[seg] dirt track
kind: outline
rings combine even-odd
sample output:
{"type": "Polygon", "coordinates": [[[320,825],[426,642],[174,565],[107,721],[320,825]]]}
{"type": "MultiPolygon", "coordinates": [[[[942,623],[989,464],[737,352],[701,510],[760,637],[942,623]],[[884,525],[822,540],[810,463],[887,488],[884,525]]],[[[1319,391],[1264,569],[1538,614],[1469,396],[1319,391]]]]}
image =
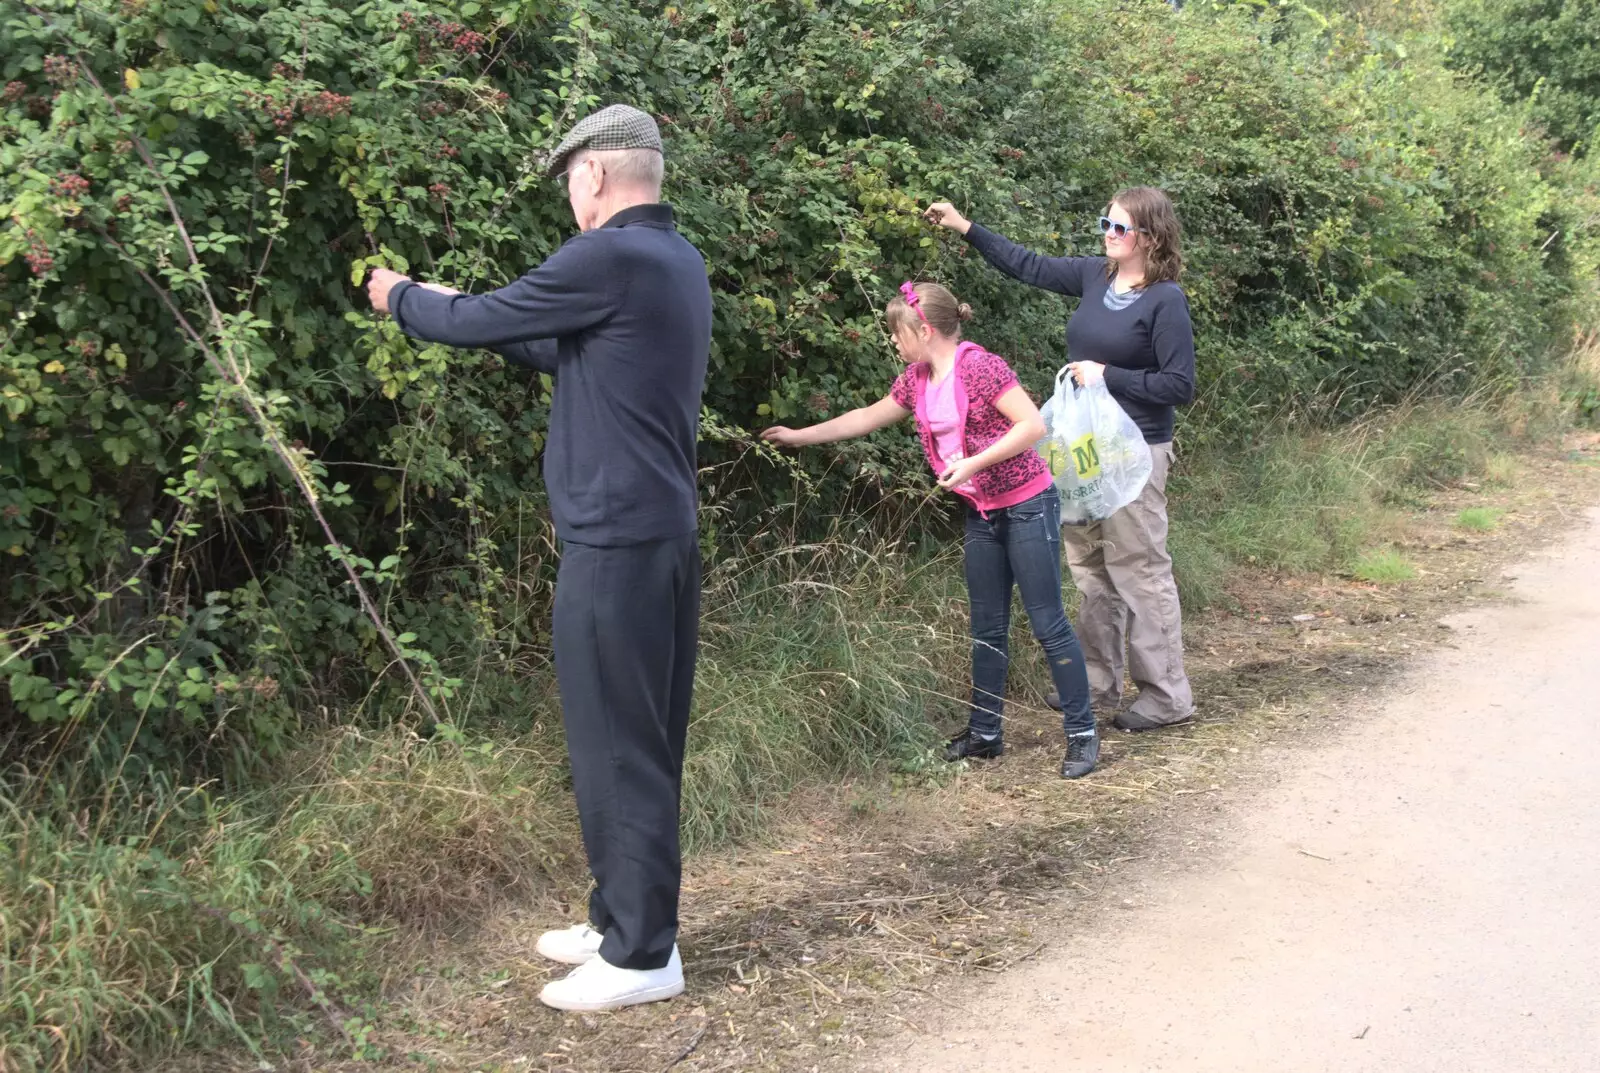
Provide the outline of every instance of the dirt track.
{"type": "Polygon", "coordinates": [[[1196,862],[1152,862],[1092,930],[1062,928],[1039,959],[984,986],[966,986],[926,1018],[927,1035],[907,1030],[858,1069],[1223,1073],[1247,1070],[1423,1073],[1600,1070],[1600,509],[1584,527],[1514,571],[1513,602],[1451,618],[1457,644],[1422,658],[1402,685],[1372,711],[1351,710],[1348,724],[1322,748],[1285,755],[1283,777],[1196,862]]]}

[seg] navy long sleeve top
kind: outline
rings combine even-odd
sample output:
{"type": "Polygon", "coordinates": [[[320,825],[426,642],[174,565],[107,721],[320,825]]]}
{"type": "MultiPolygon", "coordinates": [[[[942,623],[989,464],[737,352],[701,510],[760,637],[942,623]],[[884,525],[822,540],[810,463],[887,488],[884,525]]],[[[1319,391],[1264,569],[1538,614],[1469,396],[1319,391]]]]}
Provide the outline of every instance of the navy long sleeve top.
{"type": "Polygon", "coordinates": [[[1051,257],[1038,254],[974,223],[965,237],[990,264],[1021,282],[1081,299],[1066,325],[1068,359],[1105,364],[1105,380],[1110,393],[1139,426],[1148,444],[1160,444],[1172,441],[1176,407],[1193,401],[1195,386],[1195,355],[1193,331],[1186,295],[1175,282],[1161,282],[1150,285],[1130,303],[1114,309],[1105,299],[1108,287],[1107,260],[1102,257],[1051,257]]]}
{"type": "Polygon", "coordinates": [[[677,232],[669,205],[642,205],[620,211],[602,226],[572,238],[542,264],[506,287],[484,295],[443,295],[403,281],[390,294],[390,309],[400,329],[416,339],[456,346],[488,348],[554,376],[555,386],[544,459],[544,473],[557,534],[562,540],[596,546],[623,546],[684,536],[697,530],[697,431],[711,338],[712,306],[706,264],[700,253],[677,232]]]}

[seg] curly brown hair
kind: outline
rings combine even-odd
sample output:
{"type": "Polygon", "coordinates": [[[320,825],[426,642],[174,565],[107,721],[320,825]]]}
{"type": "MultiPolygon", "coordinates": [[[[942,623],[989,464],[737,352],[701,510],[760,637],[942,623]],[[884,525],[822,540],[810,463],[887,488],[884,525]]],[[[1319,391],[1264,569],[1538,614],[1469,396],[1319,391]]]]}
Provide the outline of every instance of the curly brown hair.
{"type": "MultiPolygon", "coordinates": [[[[1119,205],[1127,212],[1134,226],[1142,231],[1147,242],[1146,275],[1140,289],[1162,281],[1178,282],[1183,270],[1183,260],[1181,250],[1181,225],[1172,202],[1163,190],[1152,187],[1132,187],[1118,192],[1107,206],[1106,213],[1114,205],[1119,205]]],[[[1114,261],[1108,264],[1108,278],[1114,277],[1118,267],[1114,261]]]]}

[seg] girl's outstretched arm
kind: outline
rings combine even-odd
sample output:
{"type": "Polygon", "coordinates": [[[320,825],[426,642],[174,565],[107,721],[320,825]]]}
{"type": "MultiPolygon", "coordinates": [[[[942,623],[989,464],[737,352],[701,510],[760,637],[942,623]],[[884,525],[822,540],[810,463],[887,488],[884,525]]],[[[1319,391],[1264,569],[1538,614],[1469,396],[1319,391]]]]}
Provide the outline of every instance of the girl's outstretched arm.
{"type": "Polygon", "coordinates": [[[901,406],[891,397],[886,397],[871,405],[855,409],[830,420],[801,429],[776,426],[764,430],[760,436],[765,440],[786,447],[810,446],[860,437],[900,421],[913,412],[901,406]]]}

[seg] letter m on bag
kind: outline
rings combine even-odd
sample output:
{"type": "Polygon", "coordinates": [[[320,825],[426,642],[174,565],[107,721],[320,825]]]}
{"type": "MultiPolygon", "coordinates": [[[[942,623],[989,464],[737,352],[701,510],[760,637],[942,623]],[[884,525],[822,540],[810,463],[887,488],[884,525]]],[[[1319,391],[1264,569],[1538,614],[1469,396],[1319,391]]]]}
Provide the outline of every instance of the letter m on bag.
{"type": "Polygon", "coordinates": [[[1088,480],[1100,476],[1101,466],[1093,433],[1089,433],[1070,444],[1072,459],[1077,476],[1082,480],[1088,480]]]}

